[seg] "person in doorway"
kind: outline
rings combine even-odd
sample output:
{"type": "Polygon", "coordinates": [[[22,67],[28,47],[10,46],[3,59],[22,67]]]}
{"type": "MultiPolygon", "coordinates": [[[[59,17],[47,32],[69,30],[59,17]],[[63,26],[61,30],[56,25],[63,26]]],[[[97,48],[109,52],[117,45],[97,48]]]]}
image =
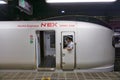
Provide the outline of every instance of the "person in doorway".
{"type": "Polygon", "coordinates": [[[73,44],[72,37],[68,36],[67,35],[66,41],[67,45],[66,49],[69,51],[71,51],[73,48],[74,42],[73,44]]]}

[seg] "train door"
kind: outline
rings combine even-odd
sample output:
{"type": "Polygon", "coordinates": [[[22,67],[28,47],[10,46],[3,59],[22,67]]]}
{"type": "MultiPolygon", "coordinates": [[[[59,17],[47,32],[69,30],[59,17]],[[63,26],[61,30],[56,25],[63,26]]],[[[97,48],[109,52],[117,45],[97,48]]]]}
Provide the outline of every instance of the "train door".
{"type": "Polygon", "coordinates": [[[36,53],[37,51],[37,65],[38,63],[37,67],[38,65],[38,70],[54,70],[56,66],[56,61],[55,54],[56,56],[55,51],[55,31],[36,31],[37,38],[36,42],[37,44],[37,48],[36,46],[37,50],[36,53]]]}
{"type": "Polygon", "coordinates": [[[62,51],[61,55],[62,53],[61,59],[62,57],[61,61],[62,59],[62,64],[61,62],[62,66],[61,64],[63,70],[73,70],[75,67],[75,45],[74,40],[75,42],[74,38],[75,34],[74,32],[62,32],[62,51]]]}

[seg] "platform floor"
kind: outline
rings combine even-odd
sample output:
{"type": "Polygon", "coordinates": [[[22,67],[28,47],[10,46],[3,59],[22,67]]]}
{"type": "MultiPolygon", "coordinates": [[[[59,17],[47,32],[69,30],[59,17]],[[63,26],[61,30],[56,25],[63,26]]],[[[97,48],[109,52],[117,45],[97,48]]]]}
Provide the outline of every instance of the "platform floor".
{"type": "Polygon", "coordinates": [[[82,71],[82,73],[78,72],[58,72],[60,73],[56,72],[0,72],[0,80],[120,80],[120,72],[93,72],[95,73],[91,72],[87,72],[83,73],[82,71]],[[44,79],[47,78],[49,79],[44,79]]]}
{"type": "Polygon", "coordinates": [[[56,64],[55,65],[56,61],[55,63],[55,57],[53,56],[45,56],[45,57],[41,63],[40,65],[39,63],[39,67],[42,68],[43,67],[44,68],[45,67],[50,68],[54,68],[56,64]]]}

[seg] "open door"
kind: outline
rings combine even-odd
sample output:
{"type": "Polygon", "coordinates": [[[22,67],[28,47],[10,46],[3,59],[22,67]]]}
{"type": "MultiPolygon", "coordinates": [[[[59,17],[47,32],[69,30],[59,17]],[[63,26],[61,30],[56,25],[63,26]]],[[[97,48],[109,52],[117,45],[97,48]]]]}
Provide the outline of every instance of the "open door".
{"type": "Polygon", "coordinates": [[[74,41],[75,41],[74,39],[75,33],[73,32],[68,31],[70,32],[62,32],[62,54],[61,52],[62,56],[61,55],[62,59],[62,64],[61,65],[63,70],[73,70],[75,67],[75,45],[74,41]]]}
{"type": "Polygon", "coordinates": [[[38,70],[54,70],[56,66],[56,59],[55,54],[56,56],[55,51],[55,31],[38,31],[40,30],[36,31],[37,39],[37,48],[36,46],[37,50],[36,53],[37,51],[37,58],[38,62],[37,60],[38,67],[38,70]]]}

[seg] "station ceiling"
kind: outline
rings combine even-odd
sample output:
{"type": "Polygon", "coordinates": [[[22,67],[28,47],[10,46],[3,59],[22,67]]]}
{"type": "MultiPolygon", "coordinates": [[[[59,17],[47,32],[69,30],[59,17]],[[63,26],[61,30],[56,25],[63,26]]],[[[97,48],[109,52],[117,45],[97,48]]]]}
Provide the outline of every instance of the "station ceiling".
{"type": "Polygon", "coordinates": [[[109,3],[70,3],[62,4],[64,3],[60,4],[48,4],[44,1],[46,0],[25,0],[28,1],[33,7],[33,14],[31,15],[29,15],[25,13],[17,8],[18,4],[18,1],[16,0],[9,0],[8,4],[6,5],[0,5],[0,19],[1,21],[8,20],[27,20],[42,19],[56,16],[71,15],[80,15],[97,16],[120,16],[120,0],[115,1],[117,2],[109,3]]]}

